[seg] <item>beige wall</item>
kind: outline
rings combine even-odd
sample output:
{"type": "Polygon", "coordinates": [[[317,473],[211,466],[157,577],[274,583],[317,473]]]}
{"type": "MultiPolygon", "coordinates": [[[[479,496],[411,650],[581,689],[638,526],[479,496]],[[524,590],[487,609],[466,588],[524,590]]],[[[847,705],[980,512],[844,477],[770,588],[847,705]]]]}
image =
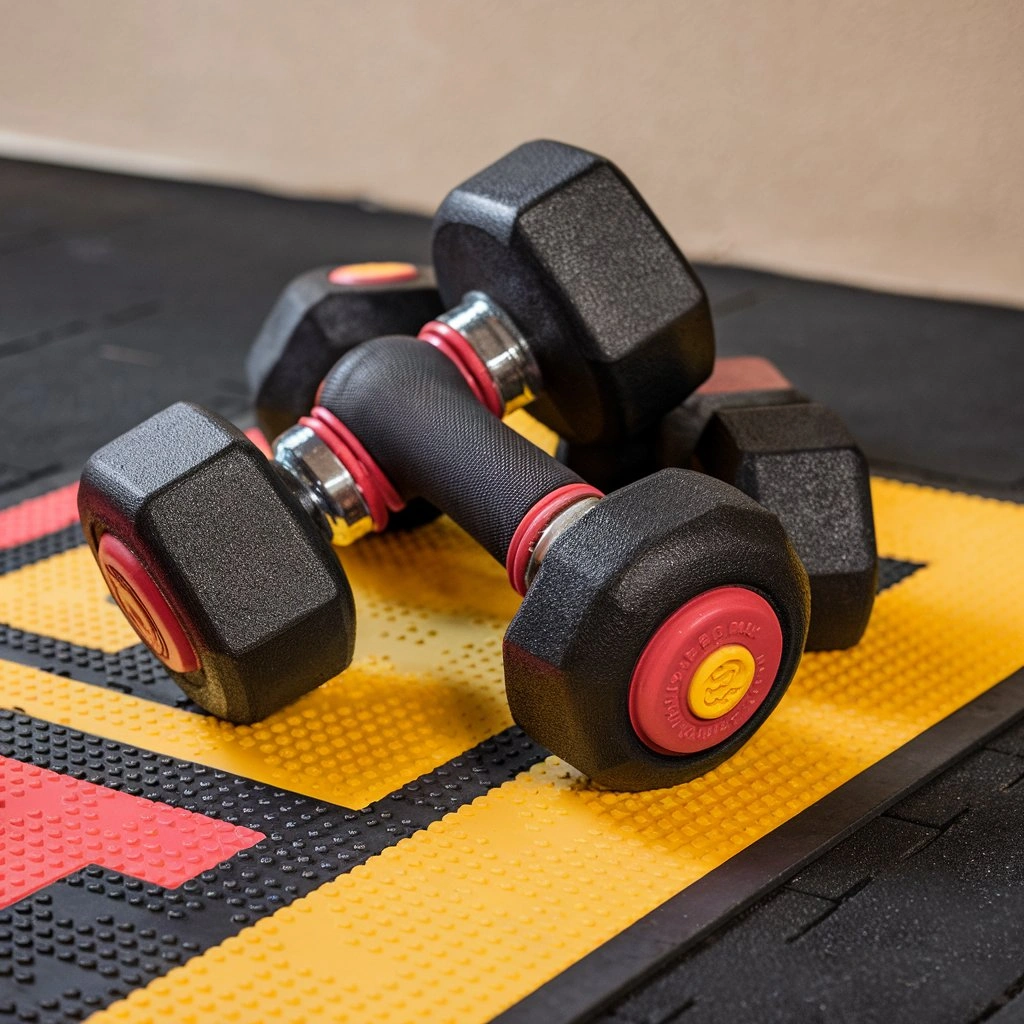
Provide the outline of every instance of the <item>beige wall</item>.
{"type": "Polygon", "coordinates": [[[613,157],[631,175],[691,255],[889,287],[1024,304],[1024,4],[1019,0],[765,0],[419,0],[276,0],[0,0],[0,152],[256,184],[298,192],[364,197],[429,210],[453,183],[527,137],[550,136],[587,146],[613,157]]]}

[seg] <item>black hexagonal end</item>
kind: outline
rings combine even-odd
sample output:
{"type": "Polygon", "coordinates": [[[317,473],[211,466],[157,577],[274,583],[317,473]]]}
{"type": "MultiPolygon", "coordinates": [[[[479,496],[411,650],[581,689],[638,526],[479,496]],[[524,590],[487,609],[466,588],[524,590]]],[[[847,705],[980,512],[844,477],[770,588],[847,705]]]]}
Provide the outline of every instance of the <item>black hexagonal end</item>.
{"type": "Polygon", "coordinates": [[[807,643],[807,650],[845,649],[857,643],[865,631],[874,602],[877,580],[877,554],[868,467],[864,455],[840,418],[826,406],[811,402],[719,409],[712,415],[695,451],[703,469],[732,484],[778,515],[806,569],[811,585],[813,611],[807,643]]]}
{"type": "Polygon", "coordinates": [[[349,584],[327,540],[258,449],[227,421],[190,403],[177,403],[109,443],[92,456],[84,469],[79,494],[79,509],[87,542],[97,556],[103,536],[110,532],[130,550],[163,597],[199,659],[199,668],[186,673],[169,670],[191,699],[218,716],[239,723],[255,721],[293,701],[344,669],[351,660],[356,622],[349,584]]]}
{"type": "Polygon", "coordinates": [[[670,468],[607,496],[552,546],[506,634],[504,646],[507,695],[515,720],[535,739],[607,789],[636,790],[676,785],[704,773],[736,751],[767,717],[787,687],[801,657],[810,605],[806,576],[777,518],[728,485],[698,473],[670,468]],[[673,612],[701,593],[732,584],[750,589],[767,600],[779,619],[783,640],[782,660],[768,695],[748,722],[724,741],[698,754],[671,756],[657,753],[639,739],[629,717],[629,688],[636,664],[652,636],[673,612]]]}
{"type": "Polygon", "coordinates": [[[637,434],[685,398],[710,374],[714,356],[713,332],[707,297],[700,281],[662,225],[623,173],[606,159],[560,142],[538,141],[525,144],[454,189],[441,204],[434,221],[434,263],[443,300],[452,305],[471,289],[485,292],[509,314],[528,339],[544,376],[545,393],[530,410],[564,437],[585,443],[637,434]]]}
{"type": "Polygon", "coordinates": [[[443,311],[431,268],[420,267],[415,278],[390,283],[370,284],[341,284],[330,281],[331,266],[309,271],[292,280],[279,297],[252,346],[247,359],[247,371],[258,423],[268,440],[272,441],[312,409],[317,388],[331,366],[356,345],[380,336],[396,334],[416,335],[421,327],[443,311]]]}

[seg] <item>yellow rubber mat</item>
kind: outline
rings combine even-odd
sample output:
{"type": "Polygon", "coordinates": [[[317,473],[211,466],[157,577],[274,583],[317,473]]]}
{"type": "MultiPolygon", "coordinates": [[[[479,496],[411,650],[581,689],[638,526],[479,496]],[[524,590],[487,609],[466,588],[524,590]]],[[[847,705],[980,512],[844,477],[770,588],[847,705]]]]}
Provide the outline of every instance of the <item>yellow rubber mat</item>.
{"type": "MultiPolygon", "coordinates": [[[[90,1019],[100,1021],[222,1022],[267,1019],[278,1021],[486,1022],[737,852],[1024,665],[1024,507],[877,479],[873,487],[880,555],[925,566],[880,594],[866,638],[852,651],[809,655],[773,717],[738,755],[702,779],[678,788],[643,795],[592,791],[576,773],[552,757],[153,980],[90,1019]]],[[[257,726],[237,728],[173,706],[0,661],[0,705],[48,722],[358,809],[506,728],[511,722],[502,694],[500,637],[517,604],[502,570],[446,519],[413,534],[376,538],[343,553],[360,614],[357,658],[347,673],[257,726]]],[[[137,642],[104,592],[90,555],[80,546],[0,577],[0,618],[16,628],[110,653],[137,642]]]]}

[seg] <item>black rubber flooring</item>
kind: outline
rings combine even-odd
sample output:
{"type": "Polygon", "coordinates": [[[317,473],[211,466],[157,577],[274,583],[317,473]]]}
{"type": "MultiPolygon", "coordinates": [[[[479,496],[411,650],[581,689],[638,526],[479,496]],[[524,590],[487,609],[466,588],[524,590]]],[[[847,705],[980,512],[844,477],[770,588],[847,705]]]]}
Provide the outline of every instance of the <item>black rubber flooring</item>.
{"type": "Polygon", "coordinates": [[[1024,1020],[1024,845],[1020,842],[1024,806],[1024,728],[1018,725],[873,821],[598,1018],[604,1024],[695,1024],[699,1022],[878,1021],[970,1022],[1024,1020]]]}
{"type": "MultiPolygon", "coordinates": [[[[428,220],[353,205],[290,200],[243,191],[0,161],[0,508],[74,477],[92,449],[172,401],[191,398],[240,421],[249,416],[241,360],[278,290],[293,275],[316,264],[371,259],[426,259],[429,249],[428,220]]],[[[877,1020],[1024,1020],[1024,807],[1024,730],[1011,729],[854,835],[605,1013],[606,1024],[667,1024],[672,1021],[877,1020]]],[[[800,387],[844,415],[878,471],[1019,500],[1024,486],[1024,312],[888,295],[732,268],[701,267],[713,301],[722,354],[767,354],[800,387]]]]}
{"type": "MultiPolygon", "coordinates": [[[[345,204],[292,200],[239,190],[169,182],[0,160],[0,502],[8,503],[35,478],[57,472],[74,475],[91,450],[175,399],[192,399],[234,418],[247,414],[242,365],[245,351],[279,289],[292,275],[317,264],[372,259],[426,260],[429,252],[429,220],[345,204]]],[[[700,267],[711,296],[722,354],[767,354],[801,388],[834,407],[845,417],[877,468],[972,489],[1011,494],[1024,488],[1024,312],[896,296],[725,267],[700,267]]]]}

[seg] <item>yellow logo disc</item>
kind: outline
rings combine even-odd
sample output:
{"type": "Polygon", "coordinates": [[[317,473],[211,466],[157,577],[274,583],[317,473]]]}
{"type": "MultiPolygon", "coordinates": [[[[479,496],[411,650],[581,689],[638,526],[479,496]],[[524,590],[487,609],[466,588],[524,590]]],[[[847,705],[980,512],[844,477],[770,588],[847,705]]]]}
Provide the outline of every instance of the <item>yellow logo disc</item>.
{"type": "Polygon", "coordinates": [[[703,719],[716,719],[731,711],[745,695],[756,675],[756,665],[752,654],[745,646],[733,644],[721,647],[708,655],[695,670],[688,689],[687,701],[690,711],[696,716],[703,719]]]}

